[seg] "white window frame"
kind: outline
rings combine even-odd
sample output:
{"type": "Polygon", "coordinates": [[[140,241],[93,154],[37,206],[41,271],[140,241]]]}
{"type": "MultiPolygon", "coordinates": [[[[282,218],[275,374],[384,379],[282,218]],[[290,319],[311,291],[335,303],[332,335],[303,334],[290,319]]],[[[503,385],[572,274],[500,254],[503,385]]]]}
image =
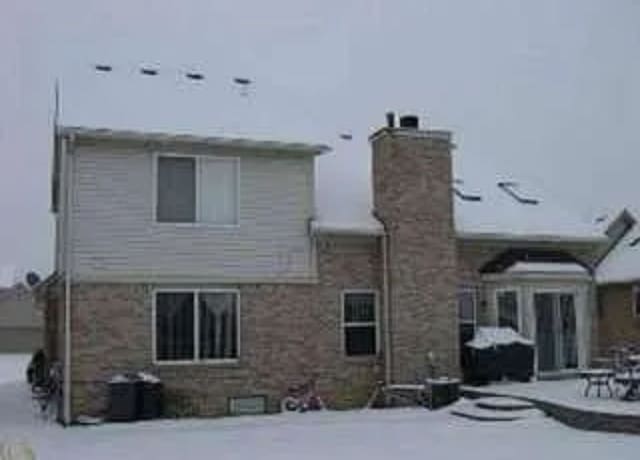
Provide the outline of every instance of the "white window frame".
{"type": "Polygon", "coordinates": [[[151,326],[152,332],[152,354],[153,364],[158,366],[171,365],[182,365],[205,364],[217,365],[226,364],[236,364],[240,361],[241,351],[241,297],[239,289],[231,288],[206,288],[202,289],[180,288],[159,288],[152,290],[152,322],[151,326]],[[157,293],[189,293],[194,295],[193,305],[194,325],[194,358],[187,360],[159,360],[157,356],[157,350],[156,311],[157,293]],[[236,343],[237,357],[233,358],[215,359],[200,359],[199,344],[200,335],[199,320],[199,295],[202,293],[232,293],[236,295],[236,323],[237,327],[236,336],[236,343]]]}
{"type": "Polygon", "coordinates": [[[498,298],[501,293],[510,292],[516,292],[517,308],[517,316],[518,330],[515,332],[522,334],[523,330],[523,300],[520,287],[514,286],[506,286],[494,290],[494,301],[496,317],[496,326],[500,327],[499,326],[500,314],[500,307],[499,303],[498,298]]]}
{"type": "Polygon", "coordinates": [[[342,354],[349,359],[366,359],[377,356],[380,352],[380,320],[379,315],[380,313],[378,297],[378,291],[371,289],[347,289],[342,291],[340,296],[341,308],[341,312],[340,333],[342,354]],[[345,299],[348,294],[372,294],[374,298],[374,310],[375,320],[372,322],[345,322],[345,299]],[[345,331],[347,327],[359,327],[366,327],[374,326],[375,330],[375,349],[373,354],[363,355],[347,355],[345,331]]]}
{"type": "Polygon", "coordinates": [[[225,229],[234,229],[240,227],[240,194],[241,186],[240,181],[241,175],[240,171],[241,165],[240,157],[202,154],[188,154],[176,152],[155,152],[153,155],[152,180],[152,208],[153,224],[161,226],[186,227],[212,227],[225,229]],[[170,222],[158,221],[157,211],[158,197],[158,162],[161,157],[186,158],[191,158],[195,160],[195,218],[194,222],[170,222]],[[224,224],[202,221],[200,208],[201,196],[201,186],[200,188],[202,165],[201,167],[203,157],[209,161],[229,161],[231,160],[236,162],[236,207],[235,212],[236,218],[236,222],[232,224],[224,224]]]}
{"type": "Polygon", "coordinates": [[[473,321],[465,320],[461,320],[459,299],[457,299],[458,317],[458,323],[461,325],[473,325],[475,331],[478,319],[477,317],[478,307],[478,299],[479,297],[477,288],[468,287],[458,288],[457,294],[466,293],[471,293],[473,300],[473,321]]]}
{"type": "Polygon", "coordinates": [[[639,309],[640,305],[638,305],[638,296],[640,292],[640,285],[636,284],[632,285],[632,300],[631,304],[632,308],[632,317],[635,318],[640,318],[640,314],[639,309]]]}

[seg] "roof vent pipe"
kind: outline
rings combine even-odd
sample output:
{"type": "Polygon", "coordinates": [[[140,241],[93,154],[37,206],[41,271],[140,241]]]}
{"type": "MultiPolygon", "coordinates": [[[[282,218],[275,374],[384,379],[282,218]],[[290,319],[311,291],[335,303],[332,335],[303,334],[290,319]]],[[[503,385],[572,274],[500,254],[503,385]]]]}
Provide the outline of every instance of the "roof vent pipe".
{"type": "Polygon", "coordinates": [[[390,111],[386,113],[386,116],[387,128],[395,128],[395,113],[391,111],[390,111]]]}
{"type": "Polygon", "coordinates": [[[418,129],[419,127],[419,120],[418,116],[414,115],[404,115],[400,117],[400,126],[401,128],[410,129],[418,129]]]}

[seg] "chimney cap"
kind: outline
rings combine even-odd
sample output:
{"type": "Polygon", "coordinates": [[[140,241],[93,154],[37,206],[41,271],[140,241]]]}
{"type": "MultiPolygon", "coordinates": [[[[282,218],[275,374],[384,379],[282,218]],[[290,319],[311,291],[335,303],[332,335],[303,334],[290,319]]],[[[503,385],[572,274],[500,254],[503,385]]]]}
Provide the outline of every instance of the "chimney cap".
{"type": "Polygon", "coordinates": [[[395,113],[392,111],[388,111],[386,114],[387,129],[388,128],[394,128],[395,126],[395,113]]]}
{"type": "Polygon", "coordinates": [[[419,117],[416,115],[409,114],[407,115],[402,115],[400,118],[400,126],[401,128],[412,129],[418,129],[419,127],[419,117]]]}

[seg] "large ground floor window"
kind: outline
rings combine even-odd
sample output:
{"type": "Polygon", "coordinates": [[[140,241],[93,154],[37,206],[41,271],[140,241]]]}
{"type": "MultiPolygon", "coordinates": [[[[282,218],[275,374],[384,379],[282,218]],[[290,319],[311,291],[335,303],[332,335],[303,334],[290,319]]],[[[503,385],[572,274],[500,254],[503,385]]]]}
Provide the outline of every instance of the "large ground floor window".
{"type": "Polygon", "coordinates": [[[239,355],[239,293],[234,290],[161,290],[154,294],[154,359],[159,362],[235,360],[239,355]]]}

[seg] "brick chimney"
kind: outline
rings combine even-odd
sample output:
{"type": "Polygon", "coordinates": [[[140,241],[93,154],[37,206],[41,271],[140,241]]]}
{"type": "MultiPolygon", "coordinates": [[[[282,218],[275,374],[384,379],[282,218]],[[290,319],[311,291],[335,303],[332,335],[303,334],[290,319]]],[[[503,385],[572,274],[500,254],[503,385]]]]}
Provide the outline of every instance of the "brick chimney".
{"type": "Polygon", "coordinates": [[[457,285],[455,232],[453,219],[451,137],[451,132],[420,129],[418,118],[412,115],[400,117],[399,127],[395,127],[395,117],[387,113],[387,126],[376,131],[370,138],[373,154],[374,209],[377,217],[384,223],[387,234],[387,269],[389,291],[387,295],[389,316],[390,376],[395,383],[406,383],[429,376],[430,359],[434,362],[436,375],[459,376],[459,355],[456,292],[457,285]]]}

